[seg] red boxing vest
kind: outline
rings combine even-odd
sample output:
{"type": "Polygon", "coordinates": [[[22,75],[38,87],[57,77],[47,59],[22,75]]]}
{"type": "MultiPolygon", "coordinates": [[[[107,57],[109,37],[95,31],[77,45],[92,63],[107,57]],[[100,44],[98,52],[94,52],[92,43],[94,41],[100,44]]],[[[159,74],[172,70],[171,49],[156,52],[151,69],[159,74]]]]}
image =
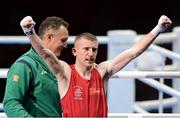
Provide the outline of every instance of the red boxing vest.
{"type": "Polygon", "coordinates": [[[91,73],[91,79],[89,80],[87,80],[81,77],[77,71],[75,69],[74,65],[71,65],[72,72],[70,80],[70,84],[67,92],[65,96],[61,99],[61,103],[63,112],[63,117],[107,117],[107,109],[108,111],[107,105],[106,96],[104,88],[104,85],[99,73],[96,69],[93,69],[91,73]]]}

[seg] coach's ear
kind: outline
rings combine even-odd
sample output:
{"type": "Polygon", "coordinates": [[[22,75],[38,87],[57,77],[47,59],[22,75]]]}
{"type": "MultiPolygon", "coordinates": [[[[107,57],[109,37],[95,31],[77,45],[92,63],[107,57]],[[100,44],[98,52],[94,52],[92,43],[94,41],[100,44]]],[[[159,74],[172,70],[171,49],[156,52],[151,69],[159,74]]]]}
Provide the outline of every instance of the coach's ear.
{"type": "Polygon", "coordinates": [[[52,39],[53,38],[53,34],[48,32],[46,35],[47,39],[52,39]]]}
{"type": "Polygon", "coordinates": [[[76,55],[76,48],[72,48],[72,53],[75,57],[76,55]]]}

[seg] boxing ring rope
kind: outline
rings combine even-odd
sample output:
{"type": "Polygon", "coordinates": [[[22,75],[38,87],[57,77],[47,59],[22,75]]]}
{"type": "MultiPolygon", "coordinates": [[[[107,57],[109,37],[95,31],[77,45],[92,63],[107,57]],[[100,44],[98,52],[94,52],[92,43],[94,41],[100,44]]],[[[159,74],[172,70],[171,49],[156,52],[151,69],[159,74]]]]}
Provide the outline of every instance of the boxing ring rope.
{"type": "Polygon", "coordinates": [[[28,39],[26,38],[28,37],[22,36],[1,36],[0,39],[0,44],[29,44],[30,43],[28,39]]]}
{"type": "Polygon", "coordinates": [[[151,78],[149,79],[156,78],[167,78],[165,79],[174,78],[180,78],[180,72],[172,71],[120,71],[111,78],[114,78],[118,77],[121,78],[151,78]]]}
{"type": "MultiPolygon", "coordinates": [[[[180,78],[180,73],[179,71],[175,72],[177,71],[121,71],[116,74],[111,77],[114,78],[118,78],[116,77],[123,78],[151,78],[149,79],[156,78],[164,78],[168,79],[172,78],[176,79],[174,78],[180,78]]],[[[3,68],[5,69],[0,69],[0,78],[6,78],[6,77],[8,70],[9,69],[7,69],[3,68]]]]}
{"type": "MultiPolygon", "coordinates": [[[[0,36],[0,44],[30,44],[30,43],[26,36],[0,36]]],[[[154,42],[154,44],[161,44],[170,43],[176,40],[177,39],[177,35],[176,34],[172,32],[173,33],[161,33],[154,42]]],[[[107,44],[109,39],[107,36],[97,36],[98,40],[99,43],[102,44],[107,44]]],[[[67,39],[68,44],[73,44],[73,39],[74,41],[75,36],[70,36],[68,40],[67,39]]],[[[135,42],[142,38],[145,35],[137,35],[134,41],[135,42]]]]}
{"type": "MultiPolygon", "coordinates": [[[[141,113],[145,113],[143,112],[142,112],[135,108],[137,107],[138,109],[138,107],[142,109],[148,113],[146,110],[152,110],[157,108],[159,104],[159,101],[155,100],[147,100],[145,101],[137,102],[134,104],[134,108],[135,112],[141,113]]],[[[166,98],[161,102],[163,102],[163,106],[164,108],[168,108],[173,106],[177,104],[178,100],[177,98],[173,97],[171,98],[166,98]]]]}
{"type": "Polygon", "coordinates": [[[141,79],[143,78],[139,79],[138,77],[138,80],[143,81],[141,82],[145,83],[150,86],[160,91],[162,91],[172,96],[176,97],[180,99],[180,92],[176,90],[171,88],[171,87],[165,85],[153,79],[141,79]]]}
{"type": "Polygon", "coordinates": [[[156,45],[151,45],[149,48],[149,50],[158,52],[160,54],[174,60],[180,61],[180,54],[173,52],[169,50],[156,45]]]}
{"type": "MultiPolygon", "coordinates": [[[[0,44],[30,44],[30,43],[26,36],[0,36],[0,44]]],[[[101,44],[107,44],[108,40],[107,36],[98,36],[98,42],[101,44]]],[[[70,36],[67,41],[68,44],[73,44],[74,42],[74,40],[75,36],[70,36]]]]}
{"type": "Polygon", "coordinates": [[[144,110],[146,108],[143,108],[139,105],[138,104],[134,104],[133,106],[134,112],[138,113],[142,113],[144,114],[147,113],[145,114],[150,113],[148,111],[144,110]]]}
{"type": "MultiPolygon", "coordinates": [[[[154,42],[154,44],[165,44],[170,43],[176,40],[177,40],[177,34],[173,32],[169,33],[161,33],[161,36],[160,34],[154,42]]],[[[144,35],[137,35],[135,39],[135,42],[141,39],[144,35]]]]}
{"type": "Polygon", "coordinates": [[[0,78],[6,78],[8,70],[8,69],[3,68],[5,69],[0,69],[0,78]]]}
{"type": "Polygon", "coordinates": [[[4,111],[3,110],[3,105],[4,104],[0,103],[0,112],[4,111]]]}

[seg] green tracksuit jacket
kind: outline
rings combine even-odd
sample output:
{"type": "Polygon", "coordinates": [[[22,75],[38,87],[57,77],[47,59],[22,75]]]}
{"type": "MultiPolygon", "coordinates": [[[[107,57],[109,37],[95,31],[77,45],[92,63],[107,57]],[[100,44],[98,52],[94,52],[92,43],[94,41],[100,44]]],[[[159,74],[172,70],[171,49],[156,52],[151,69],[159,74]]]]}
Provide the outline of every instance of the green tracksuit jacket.
{"type": "Polygon", "coordinates": [[[8,117],[61,117],[61,108],[59,103],[60,97],[58,92],[58,88],[57,81],[55,77],[51,71],[50,71],[45,63],[41,57],[32,49],[30,49],[30,50],[19,58],[10,68],[8,72],[7,79],[5,94],[3,102],[3,107],[5,112],[8,117]]]}

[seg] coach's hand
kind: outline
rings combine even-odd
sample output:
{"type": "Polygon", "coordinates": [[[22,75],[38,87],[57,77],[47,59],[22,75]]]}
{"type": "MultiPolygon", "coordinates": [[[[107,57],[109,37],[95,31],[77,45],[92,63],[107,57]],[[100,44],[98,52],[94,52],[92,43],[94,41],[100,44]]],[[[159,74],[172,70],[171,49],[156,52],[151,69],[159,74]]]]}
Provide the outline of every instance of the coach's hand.
{"type": "Polygon", "coordinates": [[[34,29],[35,23],[32,18],[31,16],[27,16],[25,17],[21,20],[20,25],[22,27],[23,31],[26,35],[30,35],[34,33],[34,29]]]}

